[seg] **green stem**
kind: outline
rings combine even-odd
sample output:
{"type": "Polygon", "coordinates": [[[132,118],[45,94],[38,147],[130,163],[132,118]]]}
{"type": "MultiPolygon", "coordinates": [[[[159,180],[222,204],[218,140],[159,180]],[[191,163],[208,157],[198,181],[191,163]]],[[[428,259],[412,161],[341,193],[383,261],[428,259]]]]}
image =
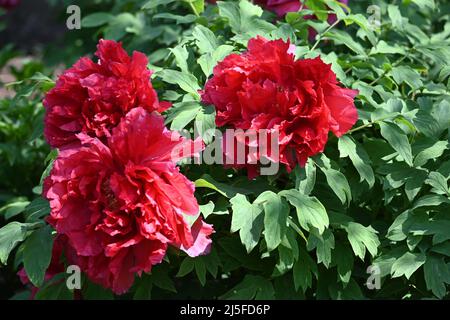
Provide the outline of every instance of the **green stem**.
{"type": "Polygon", "coordinates": [[[381,75],[370,83],[369,82],[369,86],[371,86],[377,82],[381,79],[389,72],[393,69],[392,68],[397,66],[404,60],[409,57],[410,53],[411,53],[414,51],[414,47],[413,47],[408,50],[408,51],[404,56],[392,64],[392,66],[389,70],[385,70],[381,75]]]}
{"type": "Polygon", "coordinates": [[[376,124],[385,120],[392,119],[394,119],[398,116],[396,115],[394,116],[389,116],[381,118],[371,122],[365,124],[352,129],[347,132],[347,134],[349,134],[354,133],[354,132],[365,128],[370,127],[375,124],[376,124]]]}
{"type": "Polygon", "coordinates": [[[318,38],[311,49],[312,52],[318,45],[322,39],[324,34],[326,34],[328,32],[337,25],[340,21],[341,20],[336,20],[333,24],[328,27],[324,32],[319,34],[318,38]]]}
{"type": "Polygon", "coordinates": [[[190,6],[194,14],[198,17],[199,17],[199,14],[196,9],[192,2],[188,0],[190,6]]]}

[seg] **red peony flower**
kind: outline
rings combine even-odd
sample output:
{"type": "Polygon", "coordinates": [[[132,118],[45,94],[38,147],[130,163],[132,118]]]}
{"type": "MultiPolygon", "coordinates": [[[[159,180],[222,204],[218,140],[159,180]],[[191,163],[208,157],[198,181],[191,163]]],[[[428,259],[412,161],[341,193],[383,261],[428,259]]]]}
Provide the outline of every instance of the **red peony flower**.
{"type": "MultiPolygon", "coordinates": [[[[353,101],[357,91],[340,87],[335,75],[330,66],[324,63],[320,58],[299,60],[295,60],[292,45],[282,40],[269,41],[261,37],[249,40],[248,51],[241,54],[232,54],[228,56],[214,68],[213,77],[207,81],[202,97],[203,103],[215,105],[217,113],[216,122],[218,127],[226,126],[236,129],[259,131],[266,128],[269,135],[278,132],[279,158],[270,160],[286,164],[288,171],[295,167],[296,161],[303,167],[308,158],[323,151],[330,131],[339,137],[349,130],[357,120],[358,116],[353,101]]],[[[260,154],[247,154],[247,159],[261,160],[260,154]]],[[[249,169],[255,166],[253,162],[248,164],[249,169]]],[[[246,140],[247,150],[250,144],[246,140]]]]}
{"type": "MultiPolygon", "coordinates": [[[[254,3],[258,4],[262,6],[268,10],[275,12],[279,16],[283,16],[290,12],[295,12],[299,11],[302,6],[302,2],[298,0],[254,0],[254,3]]],[[[336,19],[335,15],[330,15],[329,22],[333,23],[336,19]]],[[[348,3],[348,0],[339,0],[339,2],[346,4],[348,3]]],[[[303,5],[306,10],[307,6],[303,5]]]]}
{"type": "Polygon", "coordinates": [[[148,111],[163,111],[169,107],[170,103],[158,101],[158,97],[150,81],[151,71],[147,69],[148,60],[143,53],[136,52],[130,57],[118,42],[108,40],[100,40],[96,54],[99,59],[98,64],[86,57],[82,58],[60,76],[55,87],[45,96],[44,105],[46,109],[44,134],[49,144],[53,147],[60,147],[77,139],[75,135],[81,132],[91,136],[108,137],[112,128],[116,126],[124,115],[133,108],[141,107],[148,111]]]}
{"type": "Polygon", "coordinates": [[[194,184],[181,174],[175,163],[182,156],[187,156],[199,152],[203,144],[184,139],[180,135],[165,128],[163,117],[155,113],[151,114],[139,107],[130,111],[113,130],[106,144],[84,133],[76,134],[78,141],[62,148],[49,177],[45,181],[43,194],[50,202],[51,212],[49,220],[59,234],[64,234],[75,252],[71,256],[72,263],[78,264],[91,280],[111,289],[118,294],[126,292],[133,283],[135,275],[150,271],[152,266],[161,262],[169,245],[182,249],[190,256],[205,254],[209,251],[211,243],[209,236],[213,233],[212,226],[204,223],[199,216],[191,227],[184,216],[197,216],[199,209],[194,193],[194,184]],[[178,151],[187,146],[190,152],[182,155],[178,151]]]}

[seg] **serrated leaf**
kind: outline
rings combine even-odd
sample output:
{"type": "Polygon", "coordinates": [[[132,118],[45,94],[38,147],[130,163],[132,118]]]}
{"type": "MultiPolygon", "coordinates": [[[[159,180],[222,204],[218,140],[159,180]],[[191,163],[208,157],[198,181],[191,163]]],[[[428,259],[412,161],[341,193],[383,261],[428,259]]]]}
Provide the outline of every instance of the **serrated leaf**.
{"type": "Polygon", "coordinates": [[[446,295],[447,290],[445,284],[450,284],[450,265],[446,263],[443,258],[439,258],[432,256],[428,256],[426,262],[424,265],[424,272],[425,282],[428,289],[432,291],[434,295],[441,299],[446,295]]]}
{"type": "Polygon", "coordinates": [[[414,272],[426,262],[426,256],[422,253],[417,253],[407,252],[403,255],[393,263],[391,273],[393,278],[400,277],[404,275],[408,280],[414,272]]]}
{"type": "Polygon", "coordinates": [[[287,225],[287,220],[289,213],[289,206],[285,201],[276,194],[271,191],[266,191],[259,195],[254,204],[260,205],[264,211],[264,237],[266,241],[268,251],[272,251],[279,246],[286,233],[287,225]]]}
{"type": "Polygon", "coordinates": [[[232,207],[232,211],[231,232],[235,232],[239,231],[240,238],[242,243],[246,248],[247,252],[251,252],[258,243],[262,232],[264,221],[263,222],[264,217],[262,209],[257,205],[251,204],[243,194],[238,194],[230,200],[232,207]]]}
{"type": "Polygon", "coordinates": [[[201,109],[196,116],[194,124],[196,134],[200,136],[207,145],[212,142],[215,135],[215,131],[216,127],[215,121],[216,113],[214,107],[210,106],[206,106],[201,109]]]}
{"type": "Polygon", "coordinates": [[[331,252],[335,247],[335,239],[333,233],[327,228],[322,235],[311,232],[308,239],[307,245],[307,249],[310,251],[316,248],[317,262],[319,263],[323,263],[326,268],[328,268],[332,260],[331,252]]]}
{"type": "Polygon", "coordinates": [[[345,227],[349,241],[355,254],[362,260],[364,260],[366,249],[369,251],[372,257],[375,257],[378,251],[380,244],[378,237],[375,230],[371,226],[367,227],[355,222],[349,222],[345,227]]]}
{"type": "Polygon", "coordinates": [[[314,274],[317,279],[318,273],[317,266],[313,259],[309,255],[304,249],[299,249],[299,257],[293,268],[293,274],[295,289],[297,290],[301,287],[304,293],[308,288],[312,287],[312,275],[314,274]]]}
{"type": "Polygon", "coordinates": [[[280,192],[279,195],[286,198],[295,208],[296,206],[297,216],[300,224],[305,230],[309,231],[311,227],[317,228],[320,234],[322,234],[329,224],[328,216],[325,208],[317,198],[313,197],[309,197],[302,194],[297,190],[293,189],[291,190],[285,190],[280,192]]]}

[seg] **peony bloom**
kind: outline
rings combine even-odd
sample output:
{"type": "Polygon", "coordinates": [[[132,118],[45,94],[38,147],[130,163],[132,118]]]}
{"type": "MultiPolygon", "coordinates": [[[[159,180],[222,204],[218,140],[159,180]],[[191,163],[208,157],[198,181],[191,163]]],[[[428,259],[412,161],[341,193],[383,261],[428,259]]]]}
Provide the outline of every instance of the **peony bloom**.
{"type": "Polygon", "coordinates": [[[58,233],[66,236],[74,252],[69,255],[71,262],[79,265],[91,280],[111,289],[118,294],[126,292],[133,283],[135,275],[150,271],[152,266],[161,262],[169,245],[182,249],[191,257],[208,253],[212,242],[209,237],[213,232],[212,226],[204,223],[200,217],[191,225],[186,221],[186,216],[197,216],[199,209],[194,193],[194,184],[179,172],[175,162],[182,156],[187,156],[199,152],[203,145],[185,139],[178,134],[165,128],[163,117],[155,113],[151,114],[139,107],[130,111],[113,130],[106,143],[82,133],[76,135],[78,141],[62,148],[49,177],[45,181],[43,194],[50,202],[51,212],[49,220],[58,233]],[[187,146],[191,154],[180,155],[176,150],[187,146]]]}
{"type": "MultiPolygon", "coordinates": [[[[293,46],[282,40],[269,41],[261,37],[250,39],[248,46],[248,50],[242,54],[230,54],[214,68],[213,77],[208,80],[202,93],[202,102],[216,106],[216,124],[220,127],[226,126],[237,129],[260,131],[265,128],[269,134],[278,132],[279,159],[270,159],[285,164],[289,171],[294,168],[297,162],[303,167],[308,158],[323,151],[330,131],[339,137],[349,130],[357,120],[358,116],[353,100],[358,91],[341,88],[330,65],[324,63],[320,58],[295,60],[293,53],[293,46]]],[[[248,154],[247,158],[261,160],[260,155],[248,154]]],[[[252,169],[255,165],[249,161],[248,169],[252,169]]],[[[254,175],[256,171],[249,171],[249,175],[254,175]]]]}
{"type": "MultiPolygon", "coordinates": [[[[258,4],[262,6],[268,10],[275,12],[280,17],[285,15],[289,12],[295,12],[299,11],[302,7],[302,2],[298,0],[254,0],[254,3],[258,4]]],[[[332,23],[337,20],[336,19],[335,15],[329,15],[329,22],[332,23]]],[[[348,0],[339,0],[339,2],[346,4],[348,3],[348,0]]],[[[308,7],[304,6],[305,10],[308,7]]]]}
{"type": "Polygon", "coordinates": [[[301,2],[298,0],[255,0],[254,3],[258,4],[267,9],[268,10],[275,12],[278,16],[284,16],[286,13],[291,12],[298,12],[301,6],[301,2]]]}
{"type": "Polygon", "coordinates": [[[81,133],[102,138],[110,135],[111,129],[115,127],[126,113],[135,107],[141,107],[148,111],[163,111],[171,105],[166,102],[159,102],[157,95],[150,81],[151,71],[147,69],[148,59],[143,53],[136,52],[130,57],[118,42],[107,40],[100,40],[96,54],[99,59],[98,64],[86,57],[82,58],[60,76],[55,87],[45,96],[44,105],[46,109],[44,134],[49,144],[53,147],[60,147],[77,139],[76,134],[81,133]]]}

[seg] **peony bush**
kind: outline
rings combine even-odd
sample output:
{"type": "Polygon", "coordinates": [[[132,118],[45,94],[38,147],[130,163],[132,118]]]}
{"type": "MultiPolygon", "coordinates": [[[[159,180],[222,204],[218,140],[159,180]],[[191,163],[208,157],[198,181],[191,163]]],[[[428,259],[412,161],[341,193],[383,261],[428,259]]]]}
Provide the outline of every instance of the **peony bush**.
{"type": "MultiPolygon", "coordinates": [[[[280,1],[127,0],[116,4],[106,1],[80,1],[81,29],[66,31],[62,52],[56,52],[49,44],[33,64],[25,66],[6,87],[12,95],[0,97],[0,157],[3,169],[0,175],[0,270],[6,289],[1,294],[14,299],[447,299],[450,280],[450,176],[449,15],[450,6],[444,1],[405,1],[401,3],[326,0],[280,1]]],[[[0,67],[9,68],[8,59],[19,54],[7,47],[0,49],[0,67]]],[[[8,13],[17,9],[7,1],[8,13]]]]}

